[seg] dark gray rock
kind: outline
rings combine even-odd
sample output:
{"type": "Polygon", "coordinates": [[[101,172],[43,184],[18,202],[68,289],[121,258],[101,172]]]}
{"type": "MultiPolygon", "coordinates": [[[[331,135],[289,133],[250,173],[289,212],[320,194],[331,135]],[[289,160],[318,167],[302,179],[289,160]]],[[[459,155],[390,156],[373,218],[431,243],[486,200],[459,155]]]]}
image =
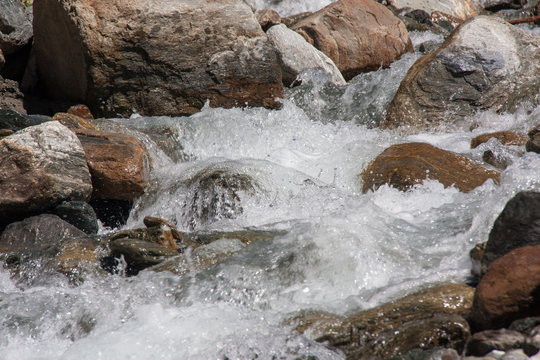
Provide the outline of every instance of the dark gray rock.
{"type": "Polygon", "coordinates": [[[53,213],[69,223],[75,226],[87,234],[96,234],[99,230],[97,218],[95,211],[88,203],[81,201],[65,201],[53,209],[53,213]]]}
{"type": "Polygon", "coordinates": [[[528,136],[529,134],[529,140],[526,144],[526,150],[529,152],[533,152],[540,153],[540,125],[536,127],[529,131],[528,136]]]}
{"type": "Polygon", "coordinates": [[[38,125],[43,122],[40,119],[26,115],[21,114],[13,110],[4,109],[0,109],[0,129],[8,129],[14,132],[26,128],[26,127],[38,125]]]}
{"type": "Polygon", "coordinates": [[[55,215],[49,214],[42,214],[42,215],[31,217],[19,222],[15,222],[7,226],[0,238],[0,252],[6,252],[24,250],[35,250],[44,249],[52,245],[56,245],[67,239],[87,236],[84,232],[55,215]]]}
{"type": "Polygon", "coordinates": [[[26,15],[24,6],[20,0],[2,0],[0,3],[0,50],[6,55],[13,53],[20,49],[27,44],[32,36],[32,24],[30,19],[26,15]]]}
{"type": "Polygon", "coordinates": [[[9,79],[5,79],[0,75],[0,109],[13,110],[18,112],[22,114],[26,114],[26,111],[24,107],[24,96],[21,91],[17,82],[9,79]]]}
{"type": "Polygon", "coordinates": [[[495,222],[491,231],[489,237],[482,260],[482,270],[484,274],[492,262],[514,249],[525,246],[540,244],[540,192],[529,192],[517,193],[507,204],[495,222]]]}
{"type": "Polygon", "coordinates": [[[499,350],[506,351],[512,349],[518,349],[522,347],[526,339],[524,335],[516,331],[505,329],[500,329],[498,330],[488,330],[480,332],[474,334],[467,343],[466,350],[466,355],[479,356],[483,356],[494,350],[499,350]]]}

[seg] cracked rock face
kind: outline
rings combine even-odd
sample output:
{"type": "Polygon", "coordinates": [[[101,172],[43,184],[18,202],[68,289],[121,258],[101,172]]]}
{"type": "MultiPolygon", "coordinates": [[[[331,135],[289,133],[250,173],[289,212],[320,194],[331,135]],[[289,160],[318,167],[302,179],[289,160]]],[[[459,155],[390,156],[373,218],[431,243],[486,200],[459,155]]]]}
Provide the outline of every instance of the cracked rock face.
{"type": "Polygon", "coordinates": [[[540,86],[540,37],[523,31],[496,17],[479,16],[461,25],[439,49],[419,59],[408,72],[389,107],[386,120],[382,124],[382,128],[392,128],[406,125],[413,132],[443,123],[448,124],[458,122],[480,110],[489,110],[514,112],[519,104],[527,100],[537,102],[540,86]]]}
{"type": "Polygon", "coordinates": [[[39,77],[49,95],[55,98],[88,104],[96,116],[128,116],[135,111],[142,115],[185,115],[197,112],[207,100],[214,107],[252,106],[279,107],[276,97],[282,97],[281,71],[274,51],[250,7],[243,0],[171,0],[166,2],[157,0],[45,0],[35,3],[34,10],[35,47],[39,77]]]}

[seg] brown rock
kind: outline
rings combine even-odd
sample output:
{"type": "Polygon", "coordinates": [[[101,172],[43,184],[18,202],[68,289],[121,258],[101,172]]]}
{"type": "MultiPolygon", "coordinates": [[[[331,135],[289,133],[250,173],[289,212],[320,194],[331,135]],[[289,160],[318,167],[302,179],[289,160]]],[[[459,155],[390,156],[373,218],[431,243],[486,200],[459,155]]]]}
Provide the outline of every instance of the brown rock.
{"type": "Polygon", "coordinates": [[[74,105],[70,107],[67,111],[67,113],[79,116],[80,117],[87,120],[92,120],[95,118],[94,117],[90,110],[87,106],[83,104],[78,104],[80,105],[74,105]]]}
{"type": "Polygon", "coordinates": [[[494,171],[485,169],[480,165],[473,162],[464,156],[443,150],[426,143],[405,143],[391,146],[373,160],[361,174],[363,182],[362,190],[364,193],[371,189],[375,190],[382,185],[386,184],[404,191],[417,184],[421,184],[426,179],[436,180],[442,183],[445,187],[454,186],[461,191],[468,192],[481,185],[488,179],[492,179],[498,183],[500,174],[494,171]]]}
{"type": "Polygon", "coordinates": [[[464,284],[445,284],[433,287],[366,311],[345,318],[327,313],[311,312],[304,313],[291,320],[298,324],[297,331],[319,342],[324,342],[345,352],[348,359],[389,359],[415,349],[428,349],[440,346],[451,347],[461,351],[470,332],[468,325],[464,317],[470,313],[474,289],[464,284]]]}
{"type": "Polygon", "coordinates": [[[0,50],[0,70],[2,69],[5,64],[5,58],[1,49],[0,50]]]}
{"type": "Polygon", "coordinates": [[[309,42],[332,59],[342,73],[345,79],[348,80],[360,73],[375,70],[382,66],[386,67],[404,53],[413,50],[412,44],[404,24],[389,10],[384,6],[372,0],[340,0],[297,22],[292,28],[298,32],[309,42]]]}
{"type": "Polygon", "coordinates": [[[488,141],[492,138],[497,138],[502,145],[514,145],[521,146],[525,145],[528,139],[526,135],[524,134],[513,131],[501,131],[497,132],[484,134],[477,136],[471,140],[471,148],[475,148],[479,146],[479,145],[488,141]]]}
{"type": "Polygon", "coordinates": [[[289,28],[292,28],[296,23],[305,18],[313,14],[314,13],[307,11],[309,12],[304,12],[297,14],[292,15],[287,17],[281,18],[281,22],[289,28]]]}
{"type": "Polygon", "coordinates": [[[540,153],[540,125],[536,127],[529,131],[528,136],[529,136],[529,140],[526,144],[526,150],[529,152],[533,152],[540,153]]]}
{"type": "Polygon", "coordinates": [[[517,319],[540,315],[540,296],[538,292],[540,285],[540,245],[518,248],[499,258],[493,262],[481,280],[475,292],[472,315],[472,319],[480,329],[494,329],[506,327],[517,319]]]}
{"type": "Polygon", "coordinates": [[[72,131],[77,134],[79,132],[83,130],[94,130],[99,131],[100,129],[95,125],[84,118],[78,116],[70,113],[56,113],[51,120],[57,121],[68,128],[72,131]]]}
{"type": "Polygon", "coordinates": [[[89,130],[79,130],[78,137],[84,149],[94,188],[92,198],[101,199],[132,200],[143,193],[147,185],[147,178],[149,174],[149,158],[145,148],[137,139],[129,135],[116,133],[111,133],[89,130]]]}
{"type": "Polygon", "coordinates": [[[263,30],[264,31],[268,30],[271,26],[276,25],[281,23],[281,18],[279,14],[274,10],[270,9],[265,9],[263,10],[257,10],[255,13],[257,20],[261,26],[263,30]]]}
{"type": "Polygon", "coordinates": [[[520,349],[525,343],[526,337],[519,332],[505,329],[500,329],[498,330],[488,330],[475,333],[467,343],[466,354],[473,356],[483,356],[494,350],[507,351],[513,349],[520,349]]]}
{"type": "Polygon", "coordinates": [[[98,247],[96,241],[84,237],[77,239],[72,239],[59,245],[57,255],[46,263],[46,266],[66,275],[72,275],[80,273],[85,267],[92,266],[97,267],[99,263],[96,253],[98,247]]]}
{"type": "Polygon", "coordinates": [[[5,79],[0,76],[0,109],[13,110],[21,114],[25,114],[27,113],[24,107],[24,96],[20,90],[19,85],[16,81],[5,79]]]}
{"type": "Polygon", "coordinates": [[[34,4],[34,44],[37,60],[37,73],[48,95],[55,98],[88,104],[96,116],[129,116],[135,111],[142,115],[184,115],[196,112],[208,101],[213,107],[258,106],[276,108],[282,105],[274,99],[283,96],[280,69],[275,54],[250,7],[242,0],[176,0],[164,1],[150,0],[43,0],[34,4]]]}

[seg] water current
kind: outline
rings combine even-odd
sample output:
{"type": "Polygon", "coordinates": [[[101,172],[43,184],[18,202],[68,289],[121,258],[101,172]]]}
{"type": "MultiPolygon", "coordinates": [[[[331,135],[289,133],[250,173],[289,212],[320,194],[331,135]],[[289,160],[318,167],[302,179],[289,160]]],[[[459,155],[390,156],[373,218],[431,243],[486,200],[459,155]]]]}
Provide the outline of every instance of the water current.
{"type": "MultiPolygon", "coordinates": [[[[475,244],[487,240],[491,225],[509,198],[521,190],[540,190],[540,156],[511,147],[502,147],[495,139],[471,151],[469,143],[475,135],[500,130],[527,131],[540,116],[540,109],[525,105],[515,114],[478,113],[470,115],[475,127],[446,127],[415,135],[379,130],[376,126],[407,70],[421,54],[407,54],[389,68],[355,77],[346,88],[337,88],[328,83],[318,71],[304,72],[302,86],[287,91],[282,110],[205,108],[191,117],[142,117],[135,114],[129,119],[117,120],[133,128],[149,132],[156,128],[166,128],[175,134],[165,153],[154,149],[154,170],[149,191],[135,205],[126,228],[141,227],[144,215],[160,216],[173,222],[183,231],[259,229],[284,231],[274,241],[253,243],[232,257],[207,269],[183,275],[143,271],[137,276],[91,276],[75,287],[62,275],[35,274],[31,281],[17,282],[0,266],[0,359],[293,359],[310,355],[318,359],[340,359],[344,356],[298,334],[286,320],[302,309],[314,309],[345,315],[384,303],[436,282],[465,282],[472,267],[467,253],[475,244]],[[359,174],[373,158],[392,144],[419,140],[479,160],[487,148],[513,161],[502,173],[500,186],[490,181],[466,194],[431,180],[405,193],[386,186],[362,195],[359,174]],[[237,197],[223,196],[223,203],[210,215],[201,213],[190,179],[207,168],[249,176],[252,188],[237,191],[237,197]]],[[[426,40],[443,41],[434,34],[411,33],[415,45],[426,40]]],[[[294,8],[291,0],[288,11],[306,9],[294,8]]]]}

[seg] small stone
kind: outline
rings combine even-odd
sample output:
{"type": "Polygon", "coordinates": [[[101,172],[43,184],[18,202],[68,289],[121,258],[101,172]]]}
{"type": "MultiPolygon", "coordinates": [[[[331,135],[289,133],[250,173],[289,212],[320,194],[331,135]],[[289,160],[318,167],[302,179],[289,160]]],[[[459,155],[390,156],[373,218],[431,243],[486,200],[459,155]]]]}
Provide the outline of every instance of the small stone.
{"type": "Polygon", "coordinates": [[[466,347],[466,354],[474,356],[484,356],[494,350],[508,351],[507,350],[520,348],[525,342],[525,336],[519,332],[505,329],[498,330],[489,330],[480,332],[473,334],[466,347]]]}
{"type": "Polygon", "coordinates": [[[528,134],[529,138],[528,142],[526,144],[526,151],[531,152],[540,153],[540,125],[530,130],[528,134]]]}
{"type": "Polygon", "coordinates": [[[86,105],[82,104],[78,104],[80,105],[74,105],[69,108],[66,112],[80,117],[86,120],[93,120],[94,118],[93,114],[92,114],[90,109],[86,105]]]}
{"type": "Polygon", "coordinates": [[[97,126],[90,122],[86,119],[71,113],[56,113],[51,120],[60,122],[63,125],[67,127],[75,133],[77,134],[83,130],[93,130],[98,131],[100,130],[97,126]]]}
{"type": "Polygon", "coordinates": [[[257,10],[255,13],[257,20],[265,33],[271,26],[275,25],[280,24],[281,20],[281,18],[279,14],[274,10],[270,9],[265,9],[263,10],[257,10]]]}
{"type": "Polygon", "coordinates": [[[471,148],[475,148],[479,146],[479,145],[488,141],[492,138],[496,138],[503,145],[509,145],[522,146],[526,144],[528,137],[524,134],[518,132],[512,131],[501,131],[492,133],[484,134],[477,136],[471,140],[471,148]]]}

